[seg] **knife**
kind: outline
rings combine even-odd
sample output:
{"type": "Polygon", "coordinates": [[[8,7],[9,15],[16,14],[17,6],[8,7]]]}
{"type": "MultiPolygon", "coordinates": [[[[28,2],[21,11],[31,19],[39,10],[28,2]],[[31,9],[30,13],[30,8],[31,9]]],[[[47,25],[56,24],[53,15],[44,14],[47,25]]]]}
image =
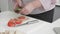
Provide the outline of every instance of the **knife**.
{"type": "Polygon", "coordinates": [[[33,24],[39,22],[38,20],[31,20],[33,21],[29,21],[23,24],[17,25],[15,27],[27,25],[33,24]]]}

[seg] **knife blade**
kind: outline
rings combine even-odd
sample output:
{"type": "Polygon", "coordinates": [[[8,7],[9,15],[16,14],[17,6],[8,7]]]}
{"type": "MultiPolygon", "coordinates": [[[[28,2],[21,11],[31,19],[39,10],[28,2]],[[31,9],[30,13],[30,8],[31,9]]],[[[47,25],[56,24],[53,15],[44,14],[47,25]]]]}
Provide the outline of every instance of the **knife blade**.
{"type": "Polygon", "coordinates": [[[31,20],[33,21],[29,21],[23,24],[17,25],[15,27],[27,25],[33,24],[39,22],[38,20],[31,20]]]}

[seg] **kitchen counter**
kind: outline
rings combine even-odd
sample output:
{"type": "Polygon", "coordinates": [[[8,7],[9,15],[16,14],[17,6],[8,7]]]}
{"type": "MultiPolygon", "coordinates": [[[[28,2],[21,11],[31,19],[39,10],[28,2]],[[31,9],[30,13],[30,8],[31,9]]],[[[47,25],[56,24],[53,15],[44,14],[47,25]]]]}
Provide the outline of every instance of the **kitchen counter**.
{"type": "Polygon", "coordinates": [[[52,23],[50,23],[40,20],[34,18],[28,17],[30,19],[26,21],[38,20],[38,22],[33,24],[25,25],[17,27],[7,27],[6,23],[7,23],[9,19],[15,17],[16,15],[17,14],[13,14],[9,12],[3,12],[3,15],[1,12],[0,17],[1,15],[0,20],[0,32],[4,32],[6,30],[16,31],[17,30],[20,32],[18,33],[29,34],[55,34],[55,32],[53,30],[54,27],[60,27],[60,22],[59,24],[60,19],[52,23]],[[9,13],[10,13],[10,14],[9,15],[9,13]],[[12,16],[14,17],[11,17],[12,16]],[[4,22],[4,23],[3,24],[3,22],[4,22]]]}
{"type": "Polygon", "coordinates": [[[32,33],[33,34],[56,34],[56,32],[54,30],[55,27],[60,27],[60,19],[56,20],[55,22],[51,23],[47,24],[49,23],[44,23],[47,25],[43,26],[43,28],[42,29],[38,29],[38,30],[32,33]]]}

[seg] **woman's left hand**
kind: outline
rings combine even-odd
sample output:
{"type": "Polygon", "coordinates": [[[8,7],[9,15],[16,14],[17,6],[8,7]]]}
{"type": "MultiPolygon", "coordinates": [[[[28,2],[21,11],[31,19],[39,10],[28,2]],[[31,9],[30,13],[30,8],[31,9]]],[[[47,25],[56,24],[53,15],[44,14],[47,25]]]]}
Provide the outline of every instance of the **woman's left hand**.
{"type": "Polygon", "coordinates": [[[30,3],[26,5],[20,12],[22,14],[27,15],[31,13],[35,8],[33,7],[32,3],[30,3]]]}
{"type": "Polygon", "coordinates": [[[22,14],[27,15],[31,13],[34,9],[41,7],[41,4],[39,0],[35,0],[35,1],[29,3],[25,6],[24,7],[22,10],[22,11],[19,12],[22,14]]]}

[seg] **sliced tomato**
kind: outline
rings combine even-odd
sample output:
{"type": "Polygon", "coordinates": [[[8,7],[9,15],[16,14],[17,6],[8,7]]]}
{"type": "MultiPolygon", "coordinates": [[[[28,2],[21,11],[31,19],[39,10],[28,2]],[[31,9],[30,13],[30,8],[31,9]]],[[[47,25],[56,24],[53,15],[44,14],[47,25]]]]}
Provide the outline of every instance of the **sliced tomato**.
{"type": "Polygon", "coordinates": [[[16,24],[15,25],[14,20],[10,20],[8,23],[9,28],[10,27],[14,27],[16,24]]]}
{"type": "Polygon", "coordinates": [[[8,24],[9,27],[13,27],[17,24],[11,22],[9,23],[8,24]]]}
{"type": "Polygon", "coordinates": [[[21,17],[17,17],[20,19],[25,19],[25,16],[19,16],[21,17]]]}
{"type": "Polygon", "coordinates": [[[23,22],[21,21],[15,21],[16,24],[21,24],[23,22]]]}
{"type": "Polygon", "coordinates": [[[8,22],[8,26],[11,27],[13,27],[17,25],[15,24],[20,24],[26,19],[25,16],[20,16],[22,17],[18,17],[17,19],[12,19],[8,22]]]}
{"type": "Polygon", "coordinates": [[[21,16],[17,18],[20,19],[22,21],[23,21],[27,18],[25,16],[21,16]]]}
{"type": "Polygon", "coordinates": [[[22,20],[18,19],[14,19],[16,24],[21,24],[22,22],[22,20]]]}

